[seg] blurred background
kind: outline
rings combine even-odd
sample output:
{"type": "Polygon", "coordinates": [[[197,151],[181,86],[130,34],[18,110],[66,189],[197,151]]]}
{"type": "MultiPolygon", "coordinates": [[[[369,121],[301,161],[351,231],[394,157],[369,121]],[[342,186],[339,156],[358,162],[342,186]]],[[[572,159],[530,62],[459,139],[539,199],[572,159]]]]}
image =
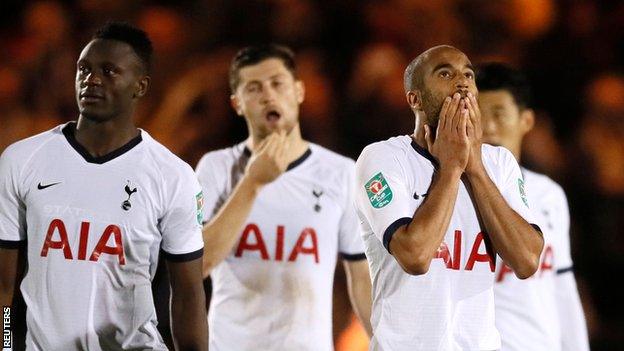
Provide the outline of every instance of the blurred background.
{"type": "MultiPolygon", "coordinates": [[[[290,45],[297,53],[298,73],[306,85],[307,94],[300,117],[305,138],[354,158],[367,143],[413,132],[414,118],[406,105],[402,85],[402,72],[409,61],[425,49],[443,43],[451,44],[466,52],[473,62],[503,61],[524,69],[532,81],[537,105],[538,123],[526,140],[523,163],[530,168],[545,173],[563,185],[568,195],[572,216],[572,247],[576,274],[586,314],[593,350],[621,350],[624,343],[624,289],[616,282],[624,271],[624,12],[623,1],[555,0],[340,0],[186,0],[172,1],[122,0],[28,1],[2,0],[0,8],[0,152],[11,143],[78,117],[74,93],[75,60],[95,29],[109,19],[128,21],[148,31],[155,45],[155,59],[151,91],[139,107],[137,123],[194,167],[203,153],[241,141],[247,136],[244,121],[229,108],[228,65],[235,52],[244,45],[268,41],[290,45]]],[[[353,322],[345,290],[344,273],[337,267],[334,330],[338,350],[366,350],[358,324],[353,322]]],[[[167,289],[157,285],[156,294],[166,294],[167,289]]],[[[166,334],[166,324],[161,318],[161,326],[166,334]]],[[[157,282],[167,278],[160,274],[157,282]]]]}

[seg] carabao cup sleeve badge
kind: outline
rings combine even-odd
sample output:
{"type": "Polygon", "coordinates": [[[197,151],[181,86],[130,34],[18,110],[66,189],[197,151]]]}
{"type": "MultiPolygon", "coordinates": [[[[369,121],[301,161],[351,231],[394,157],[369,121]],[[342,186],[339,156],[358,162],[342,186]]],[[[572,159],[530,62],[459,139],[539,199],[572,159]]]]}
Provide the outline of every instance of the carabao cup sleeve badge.
{"type": "Polygon", "coordinates": [[[393,193],[389,185],[381,172],[379,172],[368,181],[364,186],[368,197],[371,204],[374,208],[382,208],[387,205],[391,202],[393,197],[393,193]]]}
{"type": "Polygon", "coordinates": [[[197,214],[197,220],[199,225],[203,225],[203,207],[204,203],[203,192],[200,191],[195,197],[196,198],[197,214]]]}

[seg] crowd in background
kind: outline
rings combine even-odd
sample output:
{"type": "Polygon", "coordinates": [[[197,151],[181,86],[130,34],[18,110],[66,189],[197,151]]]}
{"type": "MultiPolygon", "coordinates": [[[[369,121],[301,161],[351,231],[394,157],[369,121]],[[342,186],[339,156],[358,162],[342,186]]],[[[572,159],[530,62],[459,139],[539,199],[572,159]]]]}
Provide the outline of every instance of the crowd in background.
{"type": "MultiPolygon", "coordinates": [[[[624,289],[616,282],[624,267],[624,3],[620,1],[562,0],[388,0],[384,1],[360,0],[192,0],[170,1],[125,0],[44,1],[1,1],[0,9],[0,151],[13,142],[77,118],[74,85],[76,58],[95,29],[109,19],[129,21],[149,32],[155,48],[151,91],[141,104],[136,117],[139,125],[194,167],[202,153],[242,141],[247,135],[244,122],[229,106],[228,65],[236,50],[248,44],[271,41],[291,46],[297,54],[298,74],[307,87],[301,120],[304,137],[355,159],[366,144],[400,134],[413,132],[414,118],[405,101],[402,82],[403,70],[411,59],[430,46],[448,43],[466,52],[473,62],[504,61],[527,71],[534,89],[538,123],[525,142],[522,163],[555,179],[566,189],[571,209],[573,257],[594,350],[606,350],[624,343],[624,289]]],[[[346,301],[335,301],[337,334],[349,322],[346,301]]]]}

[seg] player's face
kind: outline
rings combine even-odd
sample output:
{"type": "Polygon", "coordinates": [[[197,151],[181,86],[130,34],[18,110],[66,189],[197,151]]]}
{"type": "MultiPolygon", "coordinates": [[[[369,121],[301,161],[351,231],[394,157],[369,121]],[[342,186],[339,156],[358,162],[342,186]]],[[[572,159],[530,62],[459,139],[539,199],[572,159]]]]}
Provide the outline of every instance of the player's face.
{"type": "Polygon", "coordinates": [[[297,80],[280,59],[271,58],[254,65],[243,67],[239,72],[240,83],[232,97],[232,105],[239,115],[244,116],[253,134],[259,137],[263,138],[275,131],[286,130],[289,134],[298,122],[299,114],[299,106],[304,100],[304,90],[302,82],[297,80]]]}
{"type": "Polygon", "coordinates": [[[111,120],[118,116],[130,113],[133,109],[136,99],[144,95],[146,91],[149,79],[144,75],[140,61],[129,44],[118,41],[97,39],[90,42],[82,51],[77,64],[75,85],[77,102],[81,116],[99,122],[111,120]]]}
{"type": "Polygon", "coordinates": [[[503,90],[494,90],[490,91],[482,91],[480,95],[479,102],[480,109],[482,114],[484,142],[491,144],[505,147],[511,150],[517,150],[521,144],[523,136],[528,132],[527,116],[523,114],[510,92],[503,90]]]}
{"type": "Polygon", "coordinates": [[[432,125],[436,125],[439,118],[439,114],[445,98],[459,92],[462,97],[466,97],[468,92],[478,97],[478,93],[474,77],[474,70],[467,56],[457,49],[445,47],[434,51],[429,54],[423,66],[423,75],[424,91],[422,91],[422,109],[425,113],[427,117],[427,122],[432,125]]]}

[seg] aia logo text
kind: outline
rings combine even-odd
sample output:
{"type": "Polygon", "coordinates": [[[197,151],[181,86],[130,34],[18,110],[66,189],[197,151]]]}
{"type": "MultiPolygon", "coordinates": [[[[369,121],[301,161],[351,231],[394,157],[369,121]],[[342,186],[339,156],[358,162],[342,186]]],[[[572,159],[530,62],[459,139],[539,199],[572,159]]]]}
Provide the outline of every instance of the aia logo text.
{"type": "Polygon", "coordinates": [[[97,262],[99,258],[102,254],[117,256],[120,265],[125,265],[125,259],[121,228],[113,224],[107,226],[100,236],[93,250],[87,258],[87,246],[89,241],[90,231],[90,222],[82,222],[80,228],[78,249],[74,253],[70,247],[67,230],[63,221],[57,218],[52,220],[48,227],[45,239],[40,254],[41,257],[47,257],[50,250],[62,250],[65,259],[71,260],[75,259],[80,260],[87,260],[97,262]],[[114,246],[108,246],[108,242],[111,236],[114,238],[114,246]]]}
{"type": "MultiPolygon", "coordinates": [[[[472,246],[470,254],[463,269],[467,271],[472,271],[477,262],[485,263],[489,264],[490,272],[495,272],[496,263],[495,253],[489,239],[484,233],[480,232],[476,236],[472,246]]],[[[442,259],[448,269],[456,270],[460,270],[462,249],[462,232],[459,230],[455,230],[454,234],[453,251],[450,250],[446,242],[443,241],[433,257],[435,259],[442,259]]]]}
{"type": "Polygon", "coordinates": [[[285,230],[285,226],[278,225],[276,229],[276,239],[274,247],[273,257],[271,257],[263,235],[261,231],[257,225],[253,223],[248,223],[244,229],[240,240],[235,252],[235,257],[241,257],[245,251],[255,251],[259,252],[261,259],[264,260],[287,261],[292,262],[296,261],[300,255],[309,255],[313,258],[315,263],[319,264],[318,244],[316,231],[312,228],[304,228],[299,235],[295,245],[289,252],[288,256],[285,256],[284,240],[285,230]],[[254,240],[250,240],[252,236],[254,240]]]}

